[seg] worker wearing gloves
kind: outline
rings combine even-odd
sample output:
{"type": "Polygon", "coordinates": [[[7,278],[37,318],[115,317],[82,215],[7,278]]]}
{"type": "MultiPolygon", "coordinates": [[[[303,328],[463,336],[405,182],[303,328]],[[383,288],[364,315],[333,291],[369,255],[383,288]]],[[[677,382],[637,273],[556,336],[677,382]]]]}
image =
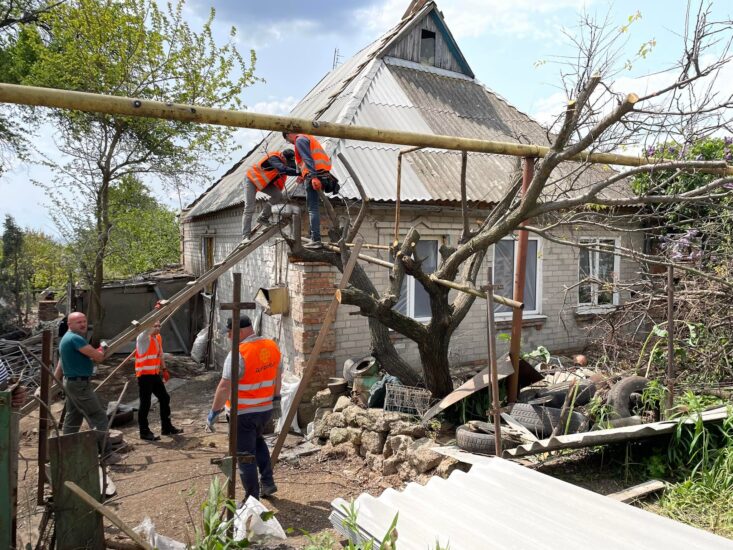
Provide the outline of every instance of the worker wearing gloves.
{"type": "Polygon", "coordinates": [[[298,182],[305,184],[307,206],[309,213],[309,222],[311,243],[305,245],[305,248],[316,249],[322,248],[320,230],[319,191],[336,194],[339,189],[338,180],[329,172],[332,168],[331,160],[317,139],[311,135],[283,132],[284,139],[295,146],[295,162],[300,173],[298,182]]]}
{"type": "Polygon", "coordinates": [[[171,422],[170,397],[164,384],[169,378],[169,374],[165,364],[160,327],[160,322],[155,322],[152,328],[144,331],[137,336],[135,352],[135,372],[138,383],[139,393],[139,400],[138,421],[140,438],[149,441],[155,441],[161,439],[150,430],[148,422],[148,415],[151,405],[151,396],[155,395],[159,403],[162,435],[178,435],[184,431],[175,427],[171,422]]]}
{"type": "Polygon", "coordinates": [[[104,360],[104,344],[95,350],[85,339],[87,331],[87,318],[82,312],[73,312],[68,317],[68,330],[61,339],[59,345],[59,360],[54,374],[58,380],[63,376],[63,387],[66,397],[66,413],[63,428],[64,435],[78,432],[84,419],[95,432],[100,454],[105,454],[105,462],[111,465],[120,460],[119,455],[110,452],[109,448],[102,449],[108,425],[107,415],[98,398],[91,383],[95,364],[104,360]]]}
{"type": "Polygon", "coordinates": [[[250,237],[252,221],[256,205],[256,193],[260,191],[270,196],[269,201],[264,204],[261,214],[257,219],[257,223],[268,224],[272,209],[272,205],[283,203],[283,192],[287,176],[297,176],[295,165],[295,155],[293,149],[287,149],[281,152],[275,151],[267,154],[254,164],[247,170],[244,185],[244,211],[242,221],[242,233],[244,238],[250,237]]]}
{"type": "MultiPolygon", "coordinates": [[[[263,436],[265,426],[273,416],[279,417],[280,407],[281,370],[280,365],[281,353],[276,343],[272,340],[256,336],[252,328],[250,318],[243,314],[239,320],[240,332],[237,414],[230,419],[237,422],[237,452],[255,455],[255,463],[239,464],[240,476],[245,492],[245,499],[250,496],[257,498],[270,496],[278,490],[274,482],[272,465],[268,448],[263,436]]],[[[231,351],[225,359],[221,379],[216,390],[211,410],[207,417],[206,431],[214,431],[214,423],[223,410],[231,390],[232,370],[231,351]]],[[[227,322],[228,339],[233,338],[231,317],[227,322]]]]}

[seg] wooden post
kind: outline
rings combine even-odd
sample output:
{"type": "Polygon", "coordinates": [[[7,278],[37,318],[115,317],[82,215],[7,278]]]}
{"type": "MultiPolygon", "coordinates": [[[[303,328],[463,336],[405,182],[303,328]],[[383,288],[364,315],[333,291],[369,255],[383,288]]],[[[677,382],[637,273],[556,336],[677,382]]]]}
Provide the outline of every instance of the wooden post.
{"type": "Polygon", "coordinates": [[[496,338],[494,316],[493,284],[491,282],[493,279],[493,267],[488,267],[488,282],[486,292],[487,320],[487,340],[490,380],[491,413],[494,419],[496,456],[500,457],[502,453],[501,428],[501,412],[499,399],[498,370],[496,348],[496,338]]]}
{"type": "Polygon", "coordinates": [[[42,334],[42,352],[41,354],[42,366],[40,370],[40,399],[46,405],[39,408],[38,451],[38,473],[37,496],[37,505],[41,507],[44,503],[44,491],[46,479],[45,469],[45,465],[47,461],[47,435],[49,422],[50,392],[50,379],[53,368],[52,353],[52,345],[53,337],[50,329],[45,329],[42,334]]]}
{"type": "MultiPolygon", "coordinates": [[[[237,455],[238,393],[239,368],[240,320],[240,312],[244,309],[255,309],[255,303],[241,303],[241,273],[233,273],[233,288],[232,303],[220,303],[220,310],[232,310],[231,371],[231,388],[229,400],[230,404],[229,439],[229,455],[231,459],[231,470],[229,476],[227,495],[228,499],[234,501],[236,497],[236,486],[238,463],[237,455]]],[[[227,518],[229,522],[229,531],[233,534],[233,511],[227,506],[227,518]]]]}
{"type": "Polygon", "coordinates": [[[462,222],[463,227],[462,231],[461,242],[465,242],[467,240],[470,233],[469,228],[466,183],[467,161],[467,151],[461,151],[461,162],[460,185],[461,200],[462,222]]]}
{"type": "MultiPolygon", "coordinates": [[[[512,320],[510,354],[514,371],[508,380],[508,402],[515,403],[518,395],[519,369],[519,362],[521,350],[521,342],[523,309],[512,309],[512,320]]],[[[523,297],[526,274],[526,259],[528,244],[528,231],[519,229],[516,259],[514,267],[514,278],[513,299],[517,302],[523,302],[523,297]]],[[[525,156],[524,160],[521,193],[523,200],[534,174],[534,159],[525,156]]],[[[526,224],[526,220],[519,225],[522,226],[526,224]]]]}
{"type": "Polygon", "coordinates": [[[668,337],[667,348],[668,348],[666,380],[667,392],[665,402],[665,418],[669,418],[669,413],[673,406],[674,396],[674,380],[675,374],[674,351],[674,335],[675,331],[674,320],[674,266],[669,264],[667,272],[667,329],[668,337]]]}
{"type": "Polygon", "coordinates": [[[0,392],[0,548],[14,548],[16,542],[17,520],[17,485],[18,443],[18,427],[19,415],[13,412],[11,404],[12,398],[12,392],[0,392]]]}
{"type": "Polygon", "coordinates": [[[104,548],[104,536],[102,516],[96,512],[90,512],[87,506],[73,495],[64,482],[71,481],[97,501],[100,501],[100,487],[96,437],[93,431],[86,431],[58,436],[49,438],[49,445],[55,514],[56,534],[56,550],[74,550],[80,548],[87,548],[95,550],[104,548]]]}
{"type": "MultiPolygon", "coordinates": [[[[323,320],[312,351],[304,368],[302,377],[285,418],[282,429],[278,435],[276,442],[271,454],[271,460],[274,466],[277,461],[289,429],[308,384],[313,372],[328,331],[335,317],[339,302],[335,294],[323,318],[323,320]]],[[[355,242],[355,246],[351,252],[338,286],[337,294],[347,286],[356,263],[363,243],[363,238],[359,236],[355,242]]]]}

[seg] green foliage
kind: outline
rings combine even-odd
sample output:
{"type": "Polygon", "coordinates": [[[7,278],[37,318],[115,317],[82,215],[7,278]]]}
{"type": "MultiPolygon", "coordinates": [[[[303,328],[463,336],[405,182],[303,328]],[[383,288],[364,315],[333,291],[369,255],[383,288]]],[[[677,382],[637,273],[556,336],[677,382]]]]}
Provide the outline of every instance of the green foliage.
{"type": "Polygon", "coordinates": [[[530,352],[521,354],[522,358],[526,360],[534,359],[537,360],[541,360],[546,363],[549,362],[551,355],[548,349],[544,346],[538,346],[536,349],[530,352]]]}
{"type": "MultiPolygon", "coordinates": [[[[397,533],[396,528],[399,514],[396,514],[391,524],[378,547],[370,540],[356,544],[349,540],[347,544],[343,547],[349,550],[396,550],[397,533]]],[[[305,550],[332,550],[342,547],[338,542],[331,533],[327,532],[313,534],[303,531],[308,541],[305,550]]],[[[354,501],[353,500],[347,505],[342,505],[342,511],[344,515],[343,526],[352,533],[358,533],[358,512],[354,501]]]]}
{"type": "Polygon", "coordinates": [[[224,511],[229,510],[236,513],[236,503],[226,498],[225,489],[221,484],[218,477],[214,477],[210,485],[206,501],[201,505],[202,519],[201,528],[195,527],[196,540],[192,550],[224,550],[240,548],[248,548],[252,545],[247,538],[240,541],[231,540],[227,533],[232,522],[225,519],[224,511]]]}
{"type": "Polygon", "coordinates": [[[2,246],[2,257],[0,261],[0,297],[5,303],[5,313],[0,315],[0,321],[5,329],[11,315],[15,318],[15,322],[19,325],[23,324],[22,312],[25,294],[29,291],[30,264],[27,257],[23,253],[24,234],[11,215],[6,215],[3,225],[2,246]]]}
{"type": "Polygon", "coordinates": [[[610,427],[609,422],[612,417],[614,410],[612,406],[604,402],[604,399],[599,395],[594,395],[586,407],[586,411],[591,419],[598,428],[603,429],[610,427]]]}
{"type": "Polygon", "coordinates": [[[67,247],[59,243],[52,237],[40,231],[27,229],[24,233],[23,253],[30,263],[31,277],[31,286],[33,290],[40,290],[48,288],[59,290],[64,288],[68,280],[68,274],[72,265],[67,247]]]}

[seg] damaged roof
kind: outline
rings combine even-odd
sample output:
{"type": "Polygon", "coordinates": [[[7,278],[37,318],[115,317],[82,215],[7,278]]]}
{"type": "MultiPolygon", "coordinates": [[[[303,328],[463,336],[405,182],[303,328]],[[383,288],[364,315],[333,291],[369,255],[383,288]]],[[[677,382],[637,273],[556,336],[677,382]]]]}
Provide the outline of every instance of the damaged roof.
{"type": "MultiPolygon", "coordinates": [[[[547,130],[480,83],[473,75],[433,2],[428,2],[422,9],[404,19],[387,33],[326,75],[296,106],[289,115],[295,117],[384,129],[522,143],[549,145],[547,130]],[[416,24],[427,19],[442,33],[463,73],[393,57],[395,46],[416,24]]],[[[320,140],[333,159],[333,172],[342,183],[341,194],[345,199],[360,199],[352,179],[357,177],[371,201],[393,202],[396,198],[397,157],[401,147],[395,145],[328,138],[320,140]]],[[[424,149],[403,156],[401,190],[401,200],[408,203],[443,203],[460,201],[460,178],[461,152],[424,149]]],[[[247,168],[267,152],[289,146],[277,132],[272,132],[188,207],[185,218],[190,219],[243,204],[242,186],[247,168]]],[[[469,152],[466,179],[468,200],[473,203],[491,204],[501,197],[517,166],[517,158],[469,152]]],[[[595,166],[588,169],[582,179],[597,180],[605,171],[595,166]]],[[[303,196],[303,189],[290,177],[287,187],[291,195],[303,196]]]]}

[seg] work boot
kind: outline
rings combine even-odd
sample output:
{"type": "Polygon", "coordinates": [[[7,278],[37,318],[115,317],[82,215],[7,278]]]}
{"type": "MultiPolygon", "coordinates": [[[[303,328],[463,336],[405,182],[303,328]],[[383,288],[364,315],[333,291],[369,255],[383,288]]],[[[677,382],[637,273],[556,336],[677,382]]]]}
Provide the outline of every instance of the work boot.
{"type": "Polygon", "coordinates": [[[321,241],[311,241],[311,242],[304,244],[304,248],[312,250],[319,250],[323,248],[323,245],[321,241]]]}
{"type": "Polygon", "coordinates": [[[269,215],[267,216],[261,215],[256,218],[256,223],[264,226],[268,226],[271,224],[269,215]]]}
{"type": "Polygon", "coordinates": [[[162,435],[169,436],[177,435],[183,433],[183,430],[175,427],[171,425],[171,426],[168,427],[162,430],[162,435]]]}
{"type": "Polygon", "coordinates": [[[260,495],[262,498],[266,498],[272,495],[277,492],[278,488],[274,482],[268,484],[262,483],[260,487],[260,495]]]}
{"type": "Polygon", "coordinates": [[[145,432],[141,432],[140,435],[140,439],[148,441],[156,441],[160,440],[160,437],[155,435],[153,432],[149,431],[145,432]]]}

